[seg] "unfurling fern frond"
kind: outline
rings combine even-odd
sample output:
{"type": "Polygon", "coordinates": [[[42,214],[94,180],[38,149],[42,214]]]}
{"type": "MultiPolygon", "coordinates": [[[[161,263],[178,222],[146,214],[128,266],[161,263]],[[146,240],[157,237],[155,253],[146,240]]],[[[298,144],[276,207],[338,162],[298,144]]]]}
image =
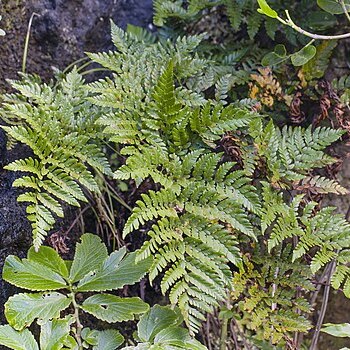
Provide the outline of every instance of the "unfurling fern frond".
{"type": "Polygon", "coordinates": [[[12,82],[12,86],[20,92],[6,96],[7,101],[18,101],[14,103],[4,103],[3,110],[9,123],[16,121],[16,125],[2,126],[8,135],[17,141],[29,146],[34,155],[25,159],[20,159],[8,164],[5,168],[12,171],[24,172],[29,174],[19,178],[12,184],[17,187],[24,187],[30,191],[20,195],[17,200],[30,203],[27,208],[28,218],[32,222],[34,246],[38,249],[46,235],[55,223],[55,216],[64,217],[62,202],[75,206],[79,206],[79,201],[87,201],[83,191],[83,187],[93,192],[99,192],[98,185],[94,178],[92,169],[107,174],[112,174],[107,160],[97,143],[92,142],[100,133],[94,124],[100,114],[100,110],[87,101],[87,95],[82,77],[74,70],[54,88],[45,84],[33,83],[32,79],[12,82]]]}

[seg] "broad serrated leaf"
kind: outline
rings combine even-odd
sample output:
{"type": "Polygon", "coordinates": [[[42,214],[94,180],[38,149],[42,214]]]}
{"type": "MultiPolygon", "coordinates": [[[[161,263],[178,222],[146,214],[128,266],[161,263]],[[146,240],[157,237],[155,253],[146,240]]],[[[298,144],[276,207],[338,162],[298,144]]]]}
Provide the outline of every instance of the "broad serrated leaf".
{"type": "Polygon", "coordinates": [[[102,243],[100,238],[96,235],[87,233],[81,236],[81,243],[77,244],[75,253],[74,257],[70,271],[69,279],[72,283],[76,282],[82,278],[89,273],[99,270],[101,266],[104,261],[108,256],[107,247],[102,243]]]}
{"type": "Polygon", "coordinates": [[[55,319],[41,324],[40,341],[40,350],[60,350],[64,345],[64,343],[68,337],[70,332],[70,326],[73,321],[72,317],[68,317],[64,319],[55,319]]]}
{"type": "Polygon", "coordinates": [[[40,291],[55,290],[65,288],[67,285],[64,279],[58,274],[49,268],[36,262],[25,259],[22,260],[17,257],[11,255],[6,258],[3,270],[3,279],[12,284],[18,287],[35,291],[40,291]]]}
{"type": "Polygon", "coordinates": [[[112,329],[108,329],[103,331],[91,330],[89,328],[85,328],[82,333],[82,337],[86,343],[93,346],[93,350],[114,350],[118,348],[124,341],[124,337],[116,330],[112,329]]]}
{"type": "Polygon", "coordinates": [[[52,292],[50,293],[34,293],[25,293],[17,294],[9,298],[5,305],[5,315],[8,322],[11,326],[17,330],[21,330],[26,327],[30,326],[35,319],[48,320],[53,318],[57,318],[60,316],[60,312],[70,306],[71,300],[64,295],[56,292],[52,292]]]}
{"type": "Polygon", "coordinates": [[[179,309],[172,310],[168,307],[164,306],[155,305],[145,314],[141,317],[138,326],[138,335],[141,340],[145,342],[153,341],[156,335],[162,330],[169,327],[174,327],[179,325],[183,322],[183,318],[179,309]]]}
{"type": "Polygon", "coordinates": [[[147,312],[149,308],[148,304],[143,301],[139,298],[135,297],[129,298],[122,298],[114,295],[108,294],[97,294],[92,296],[85,300],[81,307],[85,311],[91,314],[100,319],[111,323],[114,322],[119,322],[131,320],[134,320],[135,315],[139,315],[147,312]]]}
{"type": "Polygon", "coordinates": [[[77,287],[77,291],[101,291],[117,289],[122,287],[127,284],[130,285],[137,282],[146,274],[152,263],[152,258],[149,258],[137,263],[135,261],[137,252],[130,253],[125,256],[125,248],[123,248],[118,251],[112,253],[103,264],[100,270],[86,276],[80,281],[77,287]]]}
{"type": "Polygon", "coordinates": [[[165,348],[163,349],[170,349],[172,345],[174,348],[194,350],[206,350],[206,347],[196,340],[191,338],[187,329],[180,327],[167,327],[159,332],[155,337],[154,343],[165,348]]]}
{"type": "Polygon", "coordinates": [[[66,265],[63,259],[59,255],[56,250],[52,249],[51,247],[41,246],[37,253],[32,246],[28,252],[28,260],[36,262],[47,267],[56,272],[65,278],[68,278],[68,270],[66,265]]]}
{"type": "Polygon", "coordinates": [[[31,332],[27,329],[21,331],[17,331],[8,325],[2,325],[0,328],[0,344],[14,350],[39,350],[38,345],[34,337],[31,332]]]}

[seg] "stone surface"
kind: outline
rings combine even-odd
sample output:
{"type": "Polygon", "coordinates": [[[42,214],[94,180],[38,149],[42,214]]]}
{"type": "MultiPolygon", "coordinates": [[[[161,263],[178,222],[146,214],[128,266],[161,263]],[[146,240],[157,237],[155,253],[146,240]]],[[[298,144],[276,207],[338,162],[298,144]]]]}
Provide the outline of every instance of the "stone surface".
{"type": "Polygon", "coordinates": [[[129,24],[146,27],[152,23],[152,0],[137,1],[133,0],[28,0],[24,1],[16,0],[4,0],[0,7],[3,17],[0,27],[7,31],[7,36],[0,38],[0,71],[3,82],[5,78],[14,78],[21,69],[26,34],[30,17],[35,13],[30,30],[31,35],[28,49],[27,64],[27,72],[39,74],[47,78],[52,75],[52,66],[62,69],[72,62],[84,56],[84,52],[93,52],[107,50],[112,48],[110,37],[110,22],[111,18],[117,25],[124,28],[129,24]]]}

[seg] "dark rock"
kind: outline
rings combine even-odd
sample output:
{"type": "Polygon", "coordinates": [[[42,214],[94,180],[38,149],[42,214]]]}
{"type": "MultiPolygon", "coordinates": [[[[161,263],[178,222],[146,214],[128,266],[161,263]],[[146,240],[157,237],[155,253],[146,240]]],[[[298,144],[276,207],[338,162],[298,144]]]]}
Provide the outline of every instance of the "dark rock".
{"type": "Polygon", "coordinates": [[[27,60],[27,72],[40,74],[44,78],[52,77],[52,66],[62,69],[72,62],[84,56],[84,52],[92,52],[103,51],[111,48],[110,29],[110,19],[124,29],[128,23],[145,27],[149,26],[152,21],[152,0],[137,1],[133,0],[30,0],[26,1],[8,0],[2,7],[3,20],[0,25],[8,34],[0,39],[0,73],[3,78],[15,78],[21,67],[25,38],[30,16],[35,13],[32,24],[27,60]]]}

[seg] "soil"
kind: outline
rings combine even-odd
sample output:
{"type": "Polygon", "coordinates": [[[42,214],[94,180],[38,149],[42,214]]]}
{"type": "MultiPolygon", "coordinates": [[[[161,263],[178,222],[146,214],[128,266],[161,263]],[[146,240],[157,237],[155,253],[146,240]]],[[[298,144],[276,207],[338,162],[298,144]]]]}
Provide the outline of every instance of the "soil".
{"type": "Polygon", "coordinates": [[[78,59],[84,57],[84,52],[93,52],[109,50],[112,46],[110,35],[110,20],[114,21],[118,26],[124,28],[129,24],[145,27],[150,26],[152,19],[152,0],[39,0],[0,0],[2,19],[0,27],[6,31],[7,35],[1,38],[2,44],[0,48],[0,68],[1,80],[0,87],[4,87],[5,78],[17,78],[17,72],[21,70],[26,35],[30,18],[34,14],[32,25],[30,29],[31,34],[29,43],[27,67],[26,71],[30,73],[36,73],[45,78],[52,76],[53,71],[52,67],[63,69],[68,65],[78,59]]]}

